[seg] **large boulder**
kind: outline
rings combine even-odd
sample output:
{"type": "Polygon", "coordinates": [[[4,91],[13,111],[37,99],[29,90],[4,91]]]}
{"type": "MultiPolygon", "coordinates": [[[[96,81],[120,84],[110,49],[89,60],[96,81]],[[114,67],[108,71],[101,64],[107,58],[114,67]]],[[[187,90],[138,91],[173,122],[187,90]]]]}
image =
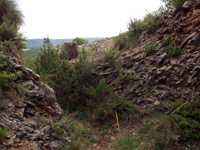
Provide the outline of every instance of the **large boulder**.
{"type": "Polygon", "coordinates": [[[62,53],[62,57],[70,60],[73,59],[77,58],[78,56],[78,47],[77,43],[71,42],[73,43],[64,43],[62,47],[62,48],[64,51],[62,53]]]}

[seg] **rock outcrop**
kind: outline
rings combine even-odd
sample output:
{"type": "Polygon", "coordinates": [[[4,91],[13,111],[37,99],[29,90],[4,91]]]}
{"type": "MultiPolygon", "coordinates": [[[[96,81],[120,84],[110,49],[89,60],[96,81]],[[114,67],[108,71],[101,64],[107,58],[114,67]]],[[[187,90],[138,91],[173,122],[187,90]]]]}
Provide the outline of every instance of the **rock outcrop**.
{"type": "Polygon", "coordinates": [[[63,44],[61,49],[65,50],[63,51],[62,52],[62,58],[69,59],[69,60],[74,59],[78,57],[78,47],[77,43],[71,42],[73,43],[65,43],[63,44]]]}
{"type": "Polygon", "coordinates": [[[14,48],[10,48],[8,51],[8,55],[10,58],[10,62],[16,70],[23,72],[20,78],[17,82],[17,86],[18,92],[14,90],[10,94],[7,106],[2,110],[0,110],[0,125],[9,128],[9,134],[6,138],[8,139],[1,145],[0,143],[0,149],[4,150],[11,149],[30,149],[37,150],[42,149],[43,145],[49,146],[56,139],[52,135],[53,130],[51,125],[48,121],[49,118],[51,118],[55,121],[59,120],[63,112],[62,110],[56,101],[56,97],[53,89],[46,85],[40,81],[40,76],[36,74],[31,70],[22,66],[22,61],[14,48]]]}
{"type": "Polygon", "coordinates": [[[108,83],[110,83],[114,86],[115,90],[129,100],[134,100],[136,104],[145,106],[151,106],[163,103],[167,104],[171,101],[179,98],[194,99],[200,96],[200,63],[200,13],[200,1],[199,1],[188,4],[188,8],[185,3],[183,10],[178,11],[174,11],[164,15],[163,20],[159,25],[157,29],[154,33],[147,31],[142,32],[139,38],[139,43],[131,50],[124,51],[124,54],[117,59],[119,60],[111,60],[108,62],[102,62],[97,64],[97,75],[101,78],[106,78],[108,83]],[[177,44],[178,47],[184,49],[182,55],[177,57],[170,56],[168,52],[172,44],[177,44]],[[123,68],[125,73],[131,73],[133,77],[121,79],[116,69],[116,62],[120,62],[123,68]],[[145,50],[145,44],[151,44],[155,41],[155,48],[153,53],[147,56],[145,50]],[[169,35],[173,40],[171,44],[164,48],[161,44],[169,35]]]}
{"type": "Polygon", "coordinates": [[[110,50],[114,48],[113,45],[113,38],[105,38],[103,39],[98,39],[89,44],[87,44],[79,46],[79,49],[84,49],[88,51],[92,51],[99,52],[101,50],[106,50],[104,51],[110,50]]]}

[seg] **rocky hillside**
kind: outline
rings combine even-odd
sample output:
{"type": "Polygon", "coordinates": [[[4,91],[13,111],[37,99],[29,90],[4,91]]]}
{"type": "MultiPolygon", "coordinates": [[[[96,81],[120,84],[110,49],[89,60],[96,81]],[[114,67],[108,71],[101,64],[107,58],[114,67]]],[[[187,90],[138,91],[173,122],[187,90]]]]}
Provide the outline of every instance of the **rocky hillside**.
{"type": "MultiPolygon", "coordinates": [[[[141,113],[144,108],[151,108],[157,105],[162,112],[168,109],[174,101],[181,98],[189,100],[199,98],[200,94],[200,63],[200,1],[194,2],[186,2],[181,10],[177,11],[172,11],[162,15],[162,19],[155,30],[143,30],[139,37],[137,42],[132,43],[131,48],[119,51],[115,48],[113,38],[108,38],[96,41],[88,45],[84,45],[80,47],[88,51],[89,55],[94,61],[96,69],[94,75],[92,72],[92,77],[99,79],[105,79],[106,83],[102,80],[99,85],[92,89],[91,85],[78,87],[80,89],[75,89],[75,94],[78,95],[78,90],[82,92],[83,98],[78,98],[84,101],[82,110],[77,113],[82,113],[78,118],[90,117],[85,121],[90,123],[94,132],[84,128],[79,122],[72,126],[69,121],[74,115],[66,110],[65,114],[57,102],[54,90],[60,91],[64,88],[53,89],[42,82],[39,75],[35,74],[32,70],[24,67],[19,53],[16,48],[12,46],[7,50],[9,58],[9,62],[16,70],[21,72],[21,76],[17,78],[7,97],[0,101],[5,102],[5,106],[0,105],[0,127],[2,134],[4,128],[9,133],[0,137],[0,149],[5,150],[20,150],[25,149],[40,150],[69,149],[80,150],[82,143],[88,143],[81,148],[84,149],[112,149],[112,142],[116,141],[119,127],[113,123],[113,117],[116,112],[115,108],[120,108],[121,114],[120,123],[123,124],[122,131],[130,132],[130,134],[138,136],[140,141],[140,136],[145,134],[144,130],[141,135],[136,133],[132,125],[130,129],[123,119],[123,114],[133,120],[129,125],[135,122],[134,127],[141,126],[146,129],[142,124],[142,119],[146,120],[148,116],[145,118],[141,113]],[[110,93],[122,101],[114,103],[111,98],[104,93],[106,100],[99,99],[102,95],[102,89],[95,93],[102,85],[111,91],[113,90],[111,86],[107,86],[106,82],[111,84],[114,87],[114,91],[126,99],[122,99],[117,95],[110,93]],[[100,113],[113,113],[109,117],[112,118],[105,126],[101,125],[105,116],[101,117],[102,122],[94,120],[90,122],[88,120],[93,118],[95,114],[93,109],[101,106],[100,113]],[[128,105],[130,101],[134,101],[134,108],[131,108],[129,117],[126,113],[127,108],[118,107],[118,104],[128,105]],[[65,121],[61,121],[62,116],[68,117],[65,121]],[[84,95],[85,90],[88,95],[84,95]],[[96,99],[95,94],[99,96],[96,99]],[[82,91],[82,87],[86,89],[82,91]],[[110,111],[111,107],[114,110],[110,111]]],[[[73,103],[75,99],[71,95],[67,95],[64,100],[73,103]]],[[[70,75],[76,79],[78,76],[77,70],[70,70],[70,75]]],[[[74,87],[78,86],[79,82],[76,85],[72,78],[69,78],[74,87]]],[[[180,142],[175,134],[173,134],[173,140],[180,142]]],[[[160,119],[154,119],[152,125],[155,125],[153,129],[157,126],[153,123],[160,119]]],[[[87,85],[92,78],[85,81],[87,85]]],[[[78,101],[74,107],[81,105],[78,101]]],[[[183,150],[181,143],[178,147],[183,150]]],[[[83,66],[86,71],[90,70],[83,66]]],[[[76,60],[69,60],[73,63],[76,60]]],[[[70,68],[65,66],[65,70],[70,68]]],[[[65,76],[60,80],[65,80],[65,76]]],[[[82,67],[81,61],[79,67],[82,67]]],[[[157,125],[164,123],[160,122],[157,125]]]]}
{"type": "Polygon", "coordinates": [[[115,60],[111,60],[104,62],[99,62],[97,66],[97,75],[101,78],[106,78],[108,83],[111,83],[115,88],[115,90],[129,100],[134,100],[136,104],[144,106],[151,106],[169,102],[179,98],[194,99],[200,96],[199,90],[200,82],[200,69],[199,65],[200,57],[200,2],[198,1],[197,3],[187,2],[181,11],[174,11],[167,14],[163,15],[163,21],[161,21],[155,32],[145,31],[142,32],[137,43],[133,45],[133,49],[124,51],[122,56],[115,60]],[[171,45],[177,45],[178,48],[183,49],[183,53],[179,56],[171,56],[169,52],[171,45]],[[132,74],[133,78],[124,77],[120,77],[117,67],[123,68],[123,74],[132,74]],[[147,54],[145,47],[147,45],[151,45],[154,47],[151,54],[147,54]],[[171,43],[165,46],[161,43],[170,37],[171,39],[171,43]]]}
{"type": "MultiPolygon", "coordinates": [[[[20,77],[16,82],[17,91],[13,89],[9,91],[7,99],[1,97],[0,122],[0,127],[4,128],[5,127],[9,129],[9,134],[7,135],[5,143],[0,145],[0,149],[4,150],[13,149],[29,149],[36,150],[40,149],[44,145],[51,145],[50,148],[55,146],[50,144],[54,141],[52,125],[49,123],[48,118],[52,118],[54,121],[58,121],[63,113],[63,111],[57,103],[55,95],[54,90],[40,81],[40,77],[31,70],[22,66],[22,61],[20,56],[16,48],[11,47],[8,53],[10,60],[10,62],[14,67],[17,71],[21,71],[22,73],[20,77]],[[3,102],[6,102],[5,106],[2,106],[3,102]]],[[[1,129],[1,137],[2,139],[3,134],[1,129]]]]}

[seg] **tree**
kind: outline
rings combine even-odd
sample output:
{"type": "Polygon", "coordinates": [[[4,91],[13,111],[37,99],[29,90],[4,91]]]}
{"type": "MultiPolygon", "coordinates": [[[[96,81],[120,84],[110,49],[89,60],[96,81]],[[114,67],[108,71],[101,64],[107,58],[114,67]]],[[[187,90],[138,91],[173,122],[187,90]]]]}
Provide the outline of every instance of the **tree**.
{"type": "Polygon", "coordinates": [[[18,8],[17,3],[16,5],[15,1],[11,0],[0,0],[0,24],[3,23],[3,16],[5,16],[5,17],[13,22],[15,22],[15,25],[18,27],[23,24],[23,17],[22,13],[18,8]]]}
{"type": "Polygon", "coordinates": [[[76,38],[72,40],[72,42],[76,42],[78,45],[88,44],[89,42],[89,41],[83,38],[76,37],[76,38]]]}
{"type": "Polygon", "coordinates": [[[18,8],[16,2],[12,0],[0,0],[0,44],[4,41],[12,41],[18,49],[21,49],[25,47],[25,45],[24,41],[26,41],[26,40],[21,33],[17,32],[19,31],[20,24],[21,26],[23,23],[23,16],[21,12],[18,8]]]}

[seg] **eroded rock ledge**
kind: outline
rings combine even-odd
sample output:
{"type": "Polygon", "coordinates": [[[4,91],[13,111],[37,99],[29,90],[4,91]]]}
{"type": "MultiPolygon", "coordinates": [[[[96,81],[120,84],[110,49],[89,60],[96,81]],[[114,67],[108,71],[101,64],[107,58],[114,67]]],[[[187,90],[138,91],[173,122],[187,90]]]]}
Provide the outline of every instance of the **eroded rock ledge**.
{"type": "Polygon", "coordinates": [[[56,101],[56,97],[53,89],[48,86],[40,81],[40,76],[36,74],[31,70],[22,66],[22,61],[20,56],[16,49],[12,47],[8,50],[8,54],[10,58],[10,63],[14,66],[16,70],[18,70],[22,72],[21,78],[17,81],[18,93],[11,93],[8,103],[7,107],[0,111],[0,126],[5,126],[9,129],[9,134],[6,141],[1,145],[0,144],[0,149],[4,150],[5,149],[27,149],[37,150],[41,149],[46,144],[51,150],[51,143],[56,141],[56,139],[53,135],[52,123],[51,125],[48,120],[50,118],[55,121],[59,120],[64,112],[56,101]]]}

